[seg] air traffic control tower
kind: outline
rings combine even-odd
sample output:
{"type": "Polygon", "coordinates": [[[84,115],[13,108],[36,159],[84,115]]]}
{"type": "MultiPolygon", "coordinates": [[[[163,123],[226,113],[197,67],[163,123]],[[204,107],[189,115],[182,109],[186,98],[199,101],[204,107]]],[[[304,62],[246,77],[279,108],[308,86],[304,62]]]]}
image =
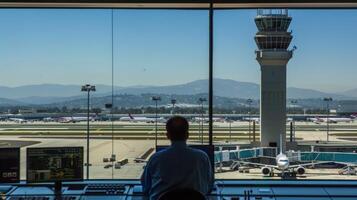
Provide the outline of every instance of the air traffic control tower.
{"type": "MultiPolygon", "coordinates": [[[[260,138],[261,142],[260,146],[279,146],[280,136],[282,134],[282,138],[286,138],[286,66],[293,54],[292,50],[288,50],[292,37],[291,32],[288,32],[288,28],[292,19],[292,18],[288,16],[288,10],[286,9],[273,10],[259,9],[255,18],[255,21],[258,31],[255,36],[255,40],[258,47],[256,51],[256,58],[261,67],[261,78],[260,101],[260,112],[261,134],[260,138]]],[[[285,140],[283,143],[283,149],[285,149],[285,140]]]]}

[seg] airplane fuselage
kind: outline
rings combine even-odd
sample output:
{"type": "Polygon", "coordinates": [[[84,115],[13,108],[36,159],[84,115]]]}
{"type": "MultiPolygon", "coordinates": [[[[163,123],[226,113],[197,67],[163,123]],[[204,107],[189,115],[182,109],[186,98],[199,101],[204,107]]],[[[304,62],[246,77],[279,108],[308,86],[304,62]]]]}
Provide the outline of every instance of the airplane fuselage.
{"type": "Polygon", "coordinates": [[[289,161],[288,157],[284,154],[280,154],[278,155],[277,155],[276,159],[276,163],[278,168],[283,171],[288,169],[289,167],[289,161]]]}

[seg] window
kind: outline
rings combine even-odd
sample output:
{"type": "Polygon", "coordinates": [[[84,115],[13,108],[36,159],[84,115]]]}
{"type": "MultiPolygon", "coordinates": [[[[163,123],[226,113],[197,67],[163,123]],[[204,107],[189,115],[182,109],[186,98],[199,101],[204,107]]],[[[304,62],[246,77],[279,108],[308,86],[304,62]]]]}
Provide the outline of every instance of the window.
{"type": "MultiPolygon", "coordinates": [[[[4,73],[0,73],[0,146],[21,146],[21,178],[25,179],[26,148],[35,147],[70,146],[83,146],[86,158],[88,98],[90,116],[89,179],[139,179],[146,162],[154,152],[156,145],[164,146],[169,144],[165,134],[165,120],[174,115],[184,115],[190,122],[190,135],[189,144],[208,144],[209,132],[208,55],[209,47],[208,10],[64,9],[5,9],[0,14],[1,36],[4,40],[0,48],[0,67],[4,73]],[[81,92],[81,85],[90,84],[96,87],[96,91],[81,92]]],[[[303,179],[331,179],[346,178],[339,175],[350,173],[339,169],[347,162],[355,163],[357,150],[354,144],[356,139],[355,126],[356,108],[354,48],[357,44],[355,23],[357,15],[355,10],[289,10],[289,14],[258,12],[254,9],[216,10],[214,17],[213,139],[215,147],[216,177],[226,179],[260,179],[266,175],[256,163],[278,166],[279,162],[294,165],[309,163],[313,160],[335,162],[333,170],[322,165],[313,170],[306,167],[306,176],[297,177],[303,179]],[[249,174],[239,173],[239,158],[254,164],[249,174]],[[278,131],[287,142],[281,152],[287,157],[278,158],[280,142],[278,131]]],[[[270,166],[270,170],[280,170],[270,166]]],[[[288,168],[297,173],[296,168],[288,168]]]]}
{"type": "MultiPolygon", "coordinates": [[[[155,122],[158,113],[158,145],[167,145],[164,122],[174,114],[184,115],[191,123],[191,143],[207,143],[208,134],[207,129],[208,70],[207,65],[208,50],[207,11],[179,10],[133,10],[37,9],[10,9],[1,11],[0,25],[4,28],[0,36],[6,39],[0,49],[2,54],[0,64],[2,69],[0,85],[4,86],[1,90],[1,138],[9,142],[0,145],[18,145],[17,141],[21,141],[21,155],[26,155],[26,147],[77,146],[83,146],[86,160],[87,110],[87,92],[81,92],[81,86],[87,83],[96,86],[96,91],[90,91],[90,111],[89,178],[94,179],[124,178],[135,179],[139,178],[145,164],[142,160],[149,158],[155,146],[156,129],[155,122]],[[152,97],[161,97],[155,102],[152,97]],[[200,103],[198,99],[206,99],[200,103]],[[201,120],[205,125],[200,125],[201,120]]],[[[25,165],[21,164],[21,178],[25,180],[25,165]]],[[[86,167],[83,175],[86,179],[86,167]]]]}
{"type": "Polygon", "coordinates": [[[270,168],[279,175],[279,165],[285,166],[288,160],[289,164],[299,166],[299,163],[311,163],[315,158],[317,162],[331,161],[332,170],[323,164],[313,170],[307,164],[304,176],[299,175],[297,168],[289,167],[287,171],[301,179],[336,179],[345,178],[343,174],[349,174],[349,170],[340,170],[343,165],[342,159],[352,164],[357,148],[352,144],[355,139],[354,122],[355,101],[353,74],[355,74],[353,58],[355,53],[353,49],[357,42],[354,36],[357,30],[352,26],[357,16],[356,10],[295,10],[291,9],[288,17],[266,15],[257,17],[257,10],[215,10],[215,66],[214,71],[215,99],[222,99],[220,103],[214,102],[214,113],[215,117],[225,118],[224,122],[215,121],[213,134],[216,146],[222,146],[216,153],[217,169],[216,178],[231,179],[260,179],[264,177],[269,177],[269,173],[265,174],[257,163],[265,165],[278,165],[270,168]],[[276,157],[280,151],[273,146],[279,146],[279,134],[274,140],[272,135],[279,130],[285,130],[282,135],[286,137],[287,144],[282,152],[286,157],[276,157]],[[259,141],[269,140],[261,149],[259,141]],[[225,88],[221,87],[222,82],[229,82],[225,88]],[[277,121],[281,121],[281,129],[277,128],[277,121]],[[243,173],[245,168],[249,167],[250,173],[243,173]],[[286,118],[278,114],[279,112],[286,113],[286,118]],[[286,68],[281,65],[288,60],[286,68]],[[275,56],[266,55],[263,53],[271,53],[275,56]],[[253,53],[261,48],[262,52],[253,53]],[[260,100],[260,91],[264,97],[260,100]],[[280,55],[281,61],[276,60],[280,55]],[[221,90],[229,92],[223,94],[221,90]]]}

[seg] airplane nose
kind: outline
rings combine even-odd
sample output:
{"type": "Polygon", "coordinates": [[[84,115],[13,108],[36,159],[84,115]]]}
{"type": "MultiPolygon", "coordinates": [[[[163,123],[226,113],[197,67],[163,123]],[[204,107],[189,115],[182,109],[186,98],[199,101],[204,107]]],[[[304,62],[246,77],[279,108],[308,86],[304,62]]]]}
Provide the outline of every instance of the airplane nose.
{"type": "Polygon", "coordinates": [[[287,169],[288,167],[288,163],[284,162],[279,162],[276,164],[280,167],[278,168],[287,169]]]}

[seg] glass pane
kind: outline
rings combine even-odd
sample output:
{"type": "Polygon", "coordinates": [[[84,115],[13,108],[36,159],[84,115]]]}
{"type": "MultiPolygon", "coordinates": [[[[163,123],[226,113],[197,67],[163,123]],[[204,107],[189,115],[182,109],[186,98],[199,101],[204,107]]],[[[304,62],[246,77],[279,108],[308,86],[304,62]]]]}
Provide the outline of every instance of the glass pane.
{"type": "MultiPolygon", "coordinates": [[[[115,10],[51,9],[20,9],[10,9],[0,12],[0,24],[4,30],[0,34],[5,39],[1,48],[0,65],[5,73],[1,73],[1,130],[0,146],[21,146],[21,179],[26,179],[26,147],[50,147],[79,146],[84,147],[84,160],[86,164],[87,128],[87,96],[89,91],[89,129],[90,133],[89,152],[90,173],[88,178],[95,179],[122,178],[139,179],[145,164],[152,154],[155,146],[155,134],[157,130],[159,145],[168,145],[170,141],[166,138],[164,122],[173,115],[183,115],[191,122],[189,143],[195,144],[208,143],[207,122],[208,76],[208,26],[207,11],[144,10],[115,10]],[[90,90],[81,91],[83,84],[90,84],[97,87],[95,91],[90,90]],[[155,102],[153,96],[162,98],[155,102]],[[155,122],[157,118],[158,125],[156,130],[155,122]]],[[[84,178],[87,172],[85,167],[84,178]]]]}
{"type": "Polygon", "coordinates": [[[140,161],[149,159],[156,145],[155,140],[157,132],[157,145],[169,145],[170,143],[166,136],[165,122],[174,115],[182,115],[190,121],[190,144],[201,144],[203,135],[203,142],[207,145],[208,137],[207,127],[208,59],[208,20],[206,11],[141,10],[118,10],[117,15],[118,20],[115,37],[115,86],[116,84],[114,107],[115,115],[115,150],[118,159],[129,159],[129,163],[119,170],[115,170],[114,178],[139,178],[146,163],[140,161]]]}
{"type": "Polygon", "coordinates": [[[249,179],[276,178],[280,176],[292,176],[298,179],[354,179],[355,177],[345,175],[354,173],[355,156],[356,148],[354,144],[356,137],[354,120],[357,106],[354,84],[356,71],[354,65],[354,48],[357,44],[355,37],[357,30],[354,25],[357,15],[356,10],[289,10],[289,15],[278,15],[268,11],[258,16],[256,10],[220,10],[215,12],[215,62],[214,77],[215,99],[220,99],[219,104],[214,101],[214,116],[226,119],[222,122],[214,121],[214,136],[216,148],[216,178],[239,179],[249,179]],[[258,31],[257,24],[265,23],[266,33],[258,31]],[[277,165],[285,166],[287,159],[288,167],[284,170],[277,165]],[[284,159],[276,156],[280,153],[279,145],[284,159]],[[311,167],[313,161],[321,164],[311,167]],[[222,83],[227,83],[224,88],[222,83]]]}
{"type": "MultiPolygon", "coordinates": [[[[49,9],[5,9],[0,12],[0,24],[3,29],[0,33],[0,37],[4,38],[0,49],[1,87],[1,138],[0,146],[15,147],[21,147],[21,179],[26,179],[26,149],[34,147],[56,147],[79,146],[84,148],[84,158],[86,158],[86,139],[87,128],[86,124],[87,100],[87,92],[81,92],[81,86],[85,84],[97,85],[97,92],[91,92],[90,117],[93,121],[99,119],[96,110],[101,106],[98,98],[99,94],[105,94],[111,91],[111,72],[110,57],[111,53],[110,20],[109,12],[105,10],[49,9]]],[[[98,151],[107,141],[97,139],[99,126],[91,122],[90,129],[94,138],[90,143],[90,150],[91,154],[90,161],[93,169],[101,168],[94,158],[99,157],[98,151]]]]}

